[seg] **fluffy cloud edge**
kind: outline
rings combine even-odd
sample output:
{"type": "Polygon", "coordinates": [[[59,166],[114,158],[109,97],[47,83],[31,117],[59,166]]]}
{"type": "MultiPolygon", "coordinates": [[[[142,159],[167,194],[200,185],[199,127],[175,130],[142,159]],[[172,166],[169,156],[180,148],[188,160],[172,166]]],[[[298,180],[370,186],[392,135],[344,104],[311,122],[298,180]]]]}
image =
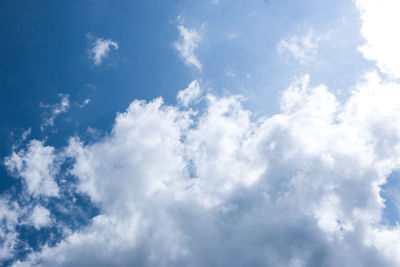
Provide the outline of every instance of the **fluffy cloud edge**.
{"type": "Polygon", "coordinates": [[[186,27],[182,25],[178,25],[177,28],[179,32],[180,38],[178,41],[174,42],[174,48],[178,51],[179,55],[183,61],[187,66],[193,66],[197,69],[201,71],[202,65],[196,55],[195,51],[198,47],[199,43],[202,39],[201,35],[194,29],[186,27]]]}
{"type": "Polygon", "coordinates": [[[400,107],[393,97],[397,93],[398,84],[381,80],[377,73],[368,73],[364,81],[359,83],[346,103],[341,105],[325,86],[310,87],[308,75],[297,80],[282,94],[282,112],[271,117],[252,118],[251,112],[243,108],[239,96],[217,97],[208,93],[204,98],[206,109],[198,113],[186,109],[164,104],[161,98],[150,102],[134,101],[125,112],[118,115],[110,136],[87,146],[74,137],[62,153],[76,162],[68,172],[78,178],[77,190],[91,198],[102,211],[81,231],[72,233],[54,247],[44,246],[42,251],[29,256],[27,263],[48,266],[81,266],[135,262],[144,265],[183,265],[202,266],[206,263],[198,255],[209,255],[210,264],[239,262],[245,264],[252,260],[277,266],[321,264],[328,266],[346,265],[363,266],[370,260],[385,266],[393,266],[400,262],[392,253],[400,251],[400,247],[393,245],[400,229],[381,224],[384,201],[380,194],[380,188],[390,173],[400,167],[400,115],[400,107]],[[229,251],[239,251],[243,242],[252,250],[252,257],[227,256],[229,251]],[[293,231],[306,239],[293,240],[290,236],[272,234],[293,231]],[[281,241],[291,250],[279,250],[274,244],[281,241]],[[325,256],[317,261],[318,247],[324,250],[325,256]],[[100,258],[94,258],[92,249],[102,252],[100,258]],[[266,242],[255,242],[262,232],[266,242]],[[352,250],[350,259],[345,248],[352,250]],[[301,249],[306,244],[313,247],[301,249]],[[119,254],[118,259],[110,256],[119,254]],[[200,237],[208,232],[205,239],[200,237]]]}

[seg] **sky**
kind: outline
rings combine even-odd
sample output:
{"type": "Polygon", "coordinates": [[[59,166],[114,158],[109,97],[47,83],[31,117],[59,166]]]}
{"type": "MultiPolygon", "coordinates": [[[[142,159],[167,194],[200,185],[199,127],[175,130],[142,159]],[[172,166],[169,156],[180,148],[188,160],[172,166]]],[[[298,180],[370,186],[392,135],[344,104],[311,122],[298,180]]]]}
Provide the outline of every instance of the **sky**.
{"type": "Polygon", "coordinates": [[[0,9],[0,248],[0,265],[17,267],[30,266],[272,266],[277,267],[348,266],[400,266],[400,98],[400,39],[398,35],[400,4],[397,0],[246,0],[56,1],[20,1],[4,0],[0,9]]]}

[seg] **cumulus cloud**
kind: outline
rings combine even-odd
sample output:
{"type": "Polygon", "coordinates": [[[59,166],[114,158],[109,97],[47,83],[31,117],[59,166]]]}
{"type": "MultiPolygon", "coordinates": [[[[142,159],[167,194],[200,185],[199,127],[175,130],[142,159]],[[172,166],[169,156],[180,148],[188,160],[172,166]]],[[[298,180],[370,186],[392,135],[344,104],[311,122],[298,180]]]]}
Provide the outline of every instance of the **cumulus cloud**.
{"type": "Polygon", "coordinates": [[[174,43],[174,48],[178,51],[181,58],[187,66],[195,66],[198,70],[202,70],[202,66],[195,54],[195,50],[197,49],[198,45],[201,40],[200,34],[194,29],[187,28],[182,25],[178,25],[177,29],[178,29],[180,35],[180,39],[174,43]]]}
{"type": "MultiPolygon", "coordinates": [[[[4,161],[8,170],[16,176],[22,178],[27,192],[34,197],[56,197],[61,194],[57,177],[62,172],[73,177],[73,191],[88,198],[99,211],[87,225],[81,225],[78,231],[70,230],[56,244],[48,243],[15,262],[13,266],[284,266],[383,266],[392,267],[400,265],[400,226],[384,224],[385,197],[381,190],[390,175],[400,170],[400,83],[382,78],[378,72],[371,71],[351,89],[349,98],[340,102],[325,85],[310,86],[310,77],[306,75],[295,79],[281,95],[280,112],[272,116],[254,116],[250,110],[243,107],[243,96],[227,94],[221,97],[211,94],[202,94],[198,82],[194,81],[178,94],[178,105],[167,105],[161,97],[148,102],[139,100],[133,101],[126,111],[117,115],[111,133],[102,138],[86,143],[76,136],[70,139],[68,145],[57,149],[36,140],[31,141],[26,148],[14,152],[4,161]],[[58,168],[64,163],[68,166],[63,169],[58,168]]],[[[9,258],[18,239],[15,229],[20,216],[19,205],[0,200],[1,254],[9,258]]],[[[29,222],[36,228],[46,226],[55,214],[43,207],[29,222]]]]}
{"type": "MultiPolygon", "coordinates": [[[[32,252],[32,247],[27,243],[23,233],[21,233],[21,229],[27,229],[31,228],[39,231],[41,228],[51,226],[52,221],[50,217],[50,211],[46,208],[39,204],[36,204],[33,198],[26,198],[26,196],[11,196],[11,194],[3,193],[0,199],[0,263],[4,266],[9,266],[15,259],[15,255],[19,253],[28,253],[32,252]]],[[[36,237],[35,241],[39,241],[40,237],[36,237]]]]}
{"type": "Polygon", "coordinates": [[[113,41],[110,39],[99,38],[95,38],[95,40],[92,40],[94,37],[90,34],[87,35],[90,42],[89,53],[91,58],[93,59],[95,65],[100,65],[103,61],[108,55],[108,54],[112,48],[116,50],[118,50],[119,46],[117,42],[113,41]]]}
{"type": "Polygon", "coordinates": [[[125,112],[117,115],[111,134],[96,142],[87,145],[74,136],[63,150],[64,157],[74,162],[68,172],[77,179],[76,190],[88,196],[100,208],[100,214],[94,217],[89,225],[69,235],[54,246],[44,246],[39,252],[31,253],[25,262],[17,262],[14,266],[34,265],[53,266],[204,266],[395,266],[400,265],[399,226],[389,227],[381,223],[384,204],[380,191],[389,174],[400,167],[400,105],[397,100],[399,84],[381,80],[377,73],[367,73],[364,80],[355,86],[350,98],[342,105],[324,85],[310,87],[308,75],[297,79],[282,94],[280,113],[270,117],[254,118],[251,112],[242,106],[242,97],[206,95],[203,109],[197,111],[164,104],[161,97],[150,102],[134,101],[125,112]]]}
{"type": "Polygon", "coordinates": [[[177,97],[178,101],[184,106],[187,107],[188,105],[199,97],[201,93],[200,86],[197,80],[195,80],[191,82],[187,88],[178,92],[177,97]]]}
{"type": "Polygon", "coordinates": [[[45,118],[43,123],[41,126],[41,130],[43,131],[48,127],[54,126],[54,121],[56,117],[63,113],[67,112],[70,106],[69,99],[69,95],[60,94],[58,95],[61,99],[59,103],[53,105],[40,103],[40,107],[43,108],[47,109],[48,112],[45,114],[45,118]]]}
{"type": "Polygon", "coordinates": [[[40,205],[38,205],[34,207],[34,208],[29,219],[29,223],[35,227],[36,229],[40,229],[41,228],[49,225],[51,221],[50,215],[50,211],[44,207],[40,205]]]}
{"type": "Polygon", "coordinates": [[[312,31],[308,31],[305,35],[294,35],[288,38],[281,39],[277,47],[278,53],[281,55],[285,55],[294,59],[301,64],[309,64],[312,59],[314,58],[317,53],[320,37],[315,37],[312,31]]]}
{"type": "Polygon", "coordinates": [[[10,156],[6,158],[4,163],[8,170],[15,176],[23,179],[23,183],[26,187],[29,194],[35,197],[40,195],[49,196],[57,196],[59,191],[57,184],[54,180],[54,176],[58,171],[58,164],[55,162],[56,158],[53,147],[44,145],[43,142],[36,140],[31,140],[27,148],[16,152],[14,151],[10,156]]]}
{"type": "Polygon", "coordinates": [[[361,32],[367,42],[360,49],[365,57],[371,60],[375,60],[381,71],[395,78],[400,78],[400,54],[398,49],[400,46],[400,38],[397,33],[400,22],[400,18],[397,13],[400,9],[400,2],[396,0],[375,1],[371,0],[357,0],[356,2],[361,14],[361,19],[362,23],[361,32]]]}
{"type": "Polygon", "coordinates": [[[12,258],[14,252],[14,248],[17,243],[18,239],[18,234],[16,230],[16,225],[17,225],[20,212],[20,209],[17,203],[9,201],[10,200],[2,196],[0,199],[0,262],[5,259],[12,258]]]}

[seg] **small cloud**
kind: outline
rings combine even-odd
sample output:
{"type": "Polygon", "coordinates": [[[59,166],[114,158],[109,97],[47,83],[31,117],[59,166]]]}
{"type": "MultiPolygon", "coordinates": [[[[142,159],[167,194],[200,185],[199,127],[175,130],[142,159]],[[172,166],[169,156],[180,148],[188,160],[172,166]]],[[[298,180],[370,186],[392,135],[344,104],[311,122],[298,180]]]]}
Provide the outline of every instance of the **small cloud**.
{"type": "Polygon", "coordinates": [[[58,172],[58,167],[56,160],[55,149],[50,146],[45,146],[43,142],[36,140],[32,140],[29,144],[26,149],[22,149],[18,151],[14,151],[11,155],[5,158],[4,163],[5,166],[12,176],[23,180],[29,194],[34,197],[45,196],[49,197],[54,196],[55,197],[59,195],[59,188],[54,178],[58,172]]]}
{"type": "Polygon", "coordinates": [[[101,137],[102,133],[99,129],[96,129],[89,126],[86,131],[88,135],[89,136],[93,139],[97,139],[101,137]]]}
{"type": "Polygon", "coordinates": [[[94,38],[97,39],[93,41],[94,37],[90,34],[91,33],[87,34],[87,38],[89,39],[89,55],[91,59],[93,59],[95,65],[101,65],[102,61],[107,57],[109,52],[110,52],[111,48],[118,50],[119,46],[117,42],[110,40],[112,39],[94,38]]]}
{"type": "Polygon", "coordinates": [[[304,65],[309,64],[316,54],[318,49],[318,44],[321,38],[313,35],[312,31],[308,31],[308,33],[304,35],[294,35],[289,38],[283,39],[279,42],[277,49],[280,55],[286,55],[294,59],[300,63],[304,65]]]}
{"type": "MultiPolygon", "coordinates": [[[[187,28],[182,25],[178,25],[177,29],[179,30],[180,39],[174,43],[174,47],[179,53],[181,58],[187,66],[194,65],[198,70],[202,70],[202,66],[195,54],[195,51],[198,46],[198,44],[201,40],[201,37],[197,31],[193,29],[187,28]]],[[[179,16],[177,20],[181,20],[179,16]]]]}
{"type": "Polygon", "coordinates": [[[236,77],[236,74],[234,72],[228,71],[225,73],[227,77],[234,78],[236,77]]]}
{"type": "Polygon", "coordinates": [[[233,40],[238,38],[239,36],[239,34],[237,33],[231,33],[227,35],[227,39],[229,40],[233,40]]]}
{"type": "Polygon", "coordinates": [[[197,99],[200,95],[201,94],[201,90],[199,84],[197,80],[195,80],[191,82],[186,89],[179,91],[177,95],[177,98],[180,104],[186,107],[192,102],[197,99]]]}
{"type": "Polygon", "coordinates": [[[218,5],[220,2],[220,0],[213,0],[210,2],[214,5],[218,5]]]}
{"type": "Polygon", "coordinates": [[[79,108],[83,108],[84,107],[90,103],[90,99],[86,99],[81,103],[83,104],[76,103],[76,104],[79,108]]]}
{"type": "Polygon", "coordinates": [[[16,149],[25,142],[31,133],[31,128],[26,129],[24,129],[19,128],[15,130],[10,132],[10,137],[12,141],[13,145],[12,146],[13,150],[16,149]]]}
{"type": "Polygon", "coordinates": [[[40,205],[37,205],[33,210],[31,215],[29,219],[29,223],[32,224],[35,228],[39,230],[40,228],[48,226],[51,222],[50,213],[50,211],[44,207],[40,205]]]}
{"type": "Polygon", "coordinates": [[[24,141],[28,138],[27,137],[31,134],[31,128],[26,129],[28,130],[23,131],[22,135],[21,136],[21,140],[24,141]]]}
{"type": "Polygon", "coordinates": [[[42,108],[48,109],[50,110],[41,126],[41,130],[44,131],[46,127],[53,126],[54,126],[54,121],[57,116],[63,113],[67,112],[67,109],[68,111],[70,105],[69,100],[69,95],[60,94],[58,95],[61,99],[60,103],[51,105],[47,104],[40,103],[39,107],[42,108]]]}

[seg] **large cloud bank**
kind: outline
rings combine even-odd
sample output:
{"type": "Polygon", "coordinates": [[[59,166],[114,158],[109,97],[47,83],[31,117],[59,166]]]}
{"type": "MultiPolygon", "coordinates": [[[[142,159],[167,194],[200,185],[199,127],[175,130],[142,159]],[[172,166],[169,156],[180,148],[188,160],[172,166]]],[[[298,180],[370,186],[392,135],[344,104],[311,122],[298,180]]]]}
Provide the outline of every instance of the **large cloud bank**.
{"type": "MultiPolygon", "coordinates": [[[[297,80],[282,95],[282,114],[254,119],[250,111],[243,109],[240,96],[219,97],[205,94],[206,109],[196,113],[195,107],[167,106],[160,98],[150,102],[134,101],[126,111],[118,115],[111,134],[103,140],[86,145],[74,137],[62,152],[64,158],[73,158],[74,163],[70,171],[78,180],[76,190],[89,196],[100,209],[100,214],[86,227],[69,235],[54,247],[44,247],[40,252],[29,255],[28,265],[39,264],[46,266],[307,266],[394,266],[400,263],[400,233],[397,226],[390,227],[381,224],[384,201],[380,195],[380,186],[385,183],[386,177],[400,166],[400,108],[398,83],[382,82],[376,73],[368,73],[364,81],[357,85],[348,101],[342,106],[324,85],[312,88],[308,86],[308,77],[297,80]]],[[[52,152],[33,140],[25,157],[35,150],[52,152]]],[[[21,175],[30,189],[30,177],[21,175]]],[[[8,162],[17,161],[15,154],[8,162]]],[[[22,262],[14,266],[25,266],[22,262]]]]}
{"type": "MultiPolygon", "coordinates": [[[[46,199],[59,198],[67,191],[87,196],[100,211],[87,225],[77,229],[63,229],[63,238],[55,244],[45,244],[21,261],[15,262],[14,266],[288,266],[400,266],[400,227],[383,223],[385,200],[381,195],[381,188],[387,181],[388,175],[400,169],[400,85],[395,81],[382,78],[378,70],[365,73],[364,79],[354,86],[348,99],[342,103],[323,85],[310,87],[308,75],[298,78],[282,93],[280,113],[270,117],[257,116],[242,106],[243,97],[228,95],[222,97],[202,92],[200,83],[193,81],[186,90],[178,93],[179,105],[166,105],[160,97],[150,102],[134,101],[124,113],[118,114],[111,133],[99,141],[86,143],[75,137],[70,139],[68,146],[56,149],[34,139],[27,147],[13,153],[5,162],[10,172],[20,178],[27,198],[42,199],[35,207],[21,207],[9,198],[2,197],[0,238],[4,241],[0,253],[3,260],[12,257],[18,237],[16,230],[17,224],[34,224],[35,228],[52,227],[54,217],[45,206],[46,199]],[[60,177],[64,171],[75,178],[73,185],[68,190],[60,177]],[[59,167],[66,162],[71,163],[67,169],[59,167]],[[183,101],[181,97],[190,95],[190,101],[183,101]]],[[[365,14],[369,1],[357,1],[365,14]]],[[[368,38],[372,48],[375,40],[368,38]]]]}

